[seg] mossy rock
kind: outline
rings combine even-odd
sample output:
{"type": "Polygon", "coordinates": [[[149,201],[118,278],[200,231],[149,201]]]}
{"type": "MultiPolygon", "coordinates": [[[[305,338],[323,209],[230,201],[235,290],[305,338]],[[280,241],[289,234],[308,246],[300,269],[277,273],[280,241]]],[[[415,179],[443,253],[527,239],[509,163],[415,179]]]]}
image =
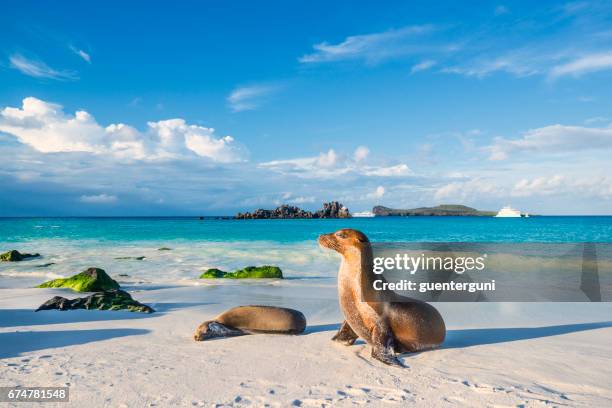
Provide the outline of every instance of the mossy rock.
{"type": "Polygon", "coordinates": [[[215,268],[209,269],[200,276],[200,279],[214,279],[218,278],[233,279],[283,279],[282,271],[279,267],[275,266],[263,265],[265,266],[249,266],[243,269],[237,270],[233,272],[225,272],[215,268]]]}
{"type": "Polygon", "coordinates": [[[92,267],[78,274],[68,278],[62,278],[49,281],[37,286],[39,288],[70,288],[78,292],[96,292],[119,289],[120,285],[114,280],[102,269],[92,267]]]}
{"type": "Polygon", "coordinates": [[[130,294],[122,290],[112,290],[95,293],[83,298],[68,299],[58,296],[56,296],[41,305],[36,311],[47,310],[73,310],[77,309],[96,310],[109,310],[113,311],[122,310],[126,310],[131,312],[150,313],[154,312],[154,309],[133,299],[130,294]]]}
{"type": "Polygon", "coordinates": [[[33,254],[23,253],[23,254],[16,250],[11,250],[0,255],[0,261],[11,262],[16,262],[21,261],[25,259],[35,257],[41,256],[37,253],[33,254]]]}
{"type": "Polygon", "coordinates": [[[205,272],[200,275],[200,279],[205,279],[224,278],[228,273],[229,272],[225,272],[216,268],[212,268],[205,271],[205,272]]]}
{"type": "Polygon", "coordinates": [[[157,251],[168,251],[172,250],[171,248],[167,247],[162,247],[157,249],[159,250],[157,251]]]}

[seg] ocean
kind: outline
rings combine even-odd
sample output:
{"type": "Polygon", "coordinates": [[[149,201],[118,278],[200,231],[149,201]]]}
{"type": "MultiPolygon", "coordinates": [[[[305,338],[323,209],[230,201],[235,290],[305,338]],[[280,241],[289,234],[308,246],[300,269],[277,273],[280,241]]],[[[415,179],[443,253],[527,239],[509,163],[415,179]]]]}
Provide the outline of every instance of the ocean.
{"type": "Polygon", "coordinates": [[[354,228],[362,231],[374,242],[612,242],[612,217],[600,216],[542,216],[527,218],[456,217],[390,217],[308,220],[241,220],[191,217],[123,218],[0,218],[0,252],[16,249],[22,252],[39,252],[43,257],[16,263],[0,262],[0,288],[13,287],[31,287],[47,279],[69,276],[92,266],[100,267],[127,284],[137,285],[164,284],[198,285],[209,284],[196,278],[204,269],[215,267],[228,271],[250,265],[272,264],[280,266],[288,279],[278,285],[290,285],[293,281],[306,280],[315,285],[333,285],[339,259],[337,254],[319,248],[316,241],[318,235],[344,228],[354,228]],[[116,258],[145,256],[143,260],[116,258]],[[160,247],[170,247],[170,251],[159,251],[160,247]]]}

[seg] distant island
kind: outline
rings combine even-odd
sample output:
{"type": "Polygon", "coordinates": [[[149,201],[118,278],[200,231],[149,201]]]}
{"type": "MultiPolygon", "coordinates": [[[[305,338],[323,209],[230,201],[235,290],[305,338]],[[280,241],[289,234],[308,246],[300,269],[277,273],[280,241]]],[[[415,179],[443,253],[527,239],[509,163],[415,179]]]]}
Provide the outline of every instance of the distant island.
{"type": "Polygon", "coordinates": [[[373,207],[372,212],[377,216],[494,216],[498,213],[494,211],[481,211],[467,206],[446,204],[433,207],[422,207],[411,209],[394,209],[382,206],[377,206],[373,207]]]}
{"type": "Polygon", "coordinates": [[[351,218],[351,215],[348,209],[340,203],[336,201],[324,203],[322,209],[315,212],[307,211],[295,206],[286,205],[282,205],[273,210],[259,209],[252,212],[239,213],[234,217],[237,219],[310,219],[333,218],[351,218]]]}

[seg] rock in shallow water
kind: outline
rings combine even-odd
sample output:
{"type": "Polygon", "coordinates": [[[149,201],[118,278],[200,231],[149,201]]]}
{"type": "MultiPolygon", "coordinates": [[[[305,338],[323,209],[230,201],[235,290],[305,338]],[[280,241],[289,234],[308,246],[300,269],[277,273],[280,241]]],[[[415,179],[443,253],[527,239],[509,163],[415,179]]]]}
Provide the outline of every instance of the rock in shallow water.
{"type": "Polygon", "coordinates": [[[283,279],[282,271],[279,267],[275,266],[264,265],[259,267],[251,266],[232,272],[225,272],[216,268],[209,269],[200,275],[200,279],[214,279],[218,278],[235,279],[259,279],[264,278],[283,279]]]}
{"type": "Polygon", "coordinates": [[[21,261],[25,259],[34,257],[38,257],[41,256],[37,253],[33,254],[23,253],[23,254],[16,250],[11,250],[0,255],[0,259],[1,261],[12,262],[16,262],[21,261]]]}
{"type": "Polygon", "coordinates": [[[70,288],[79,292],[95,292],[106,291],[120,288],[120,285],[114,280],[102,269],[92,267],[78,274],[68,278],[62,278],[49,281],[37,286],[39,288],[70,288]]]}
{"type": "Polygon", "coordinates": [[[153,313],[154,309],[133,299],[130,294],[122,290],[108,290],[110,291],[98,292],[83,298],[68,299],[60,296],[56,296],[41,305],[36,311],[49,310],[73,310],[77,309],[98,310],[125,310],[133,312],[149,313],[153,313]]]}

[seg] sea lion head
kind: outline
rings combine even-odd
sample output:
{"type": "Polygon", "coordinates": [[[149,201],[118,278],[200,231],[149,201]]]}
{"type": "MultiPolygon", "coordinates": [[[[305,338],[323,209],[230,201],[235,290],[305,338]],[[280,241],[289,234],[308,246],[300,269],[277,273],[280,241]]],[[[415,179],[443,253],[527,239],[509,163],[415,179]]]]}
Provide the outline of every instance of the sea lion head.
{"type": "Polygon", "coordinates": [[[351,229],[342,229],[332,233],[319,235],[318,241],[319,245],[325,248],[332,249],[343,255],[350,251],[354,251],[356,248],[359,252],[365,247],[369,245],[369,241],[366,235],[357,230],[351,229]]]}
{"type": "Polygon", "coordinates": [[[201,341],[208,340],[213,338],[222,337],[226,337],[240,335],[245,334],[241,330],[229,327],[222,324],[214,320],[210,320],[202,323],[196,330],[193,338],[197,341],[201,341]]]}

